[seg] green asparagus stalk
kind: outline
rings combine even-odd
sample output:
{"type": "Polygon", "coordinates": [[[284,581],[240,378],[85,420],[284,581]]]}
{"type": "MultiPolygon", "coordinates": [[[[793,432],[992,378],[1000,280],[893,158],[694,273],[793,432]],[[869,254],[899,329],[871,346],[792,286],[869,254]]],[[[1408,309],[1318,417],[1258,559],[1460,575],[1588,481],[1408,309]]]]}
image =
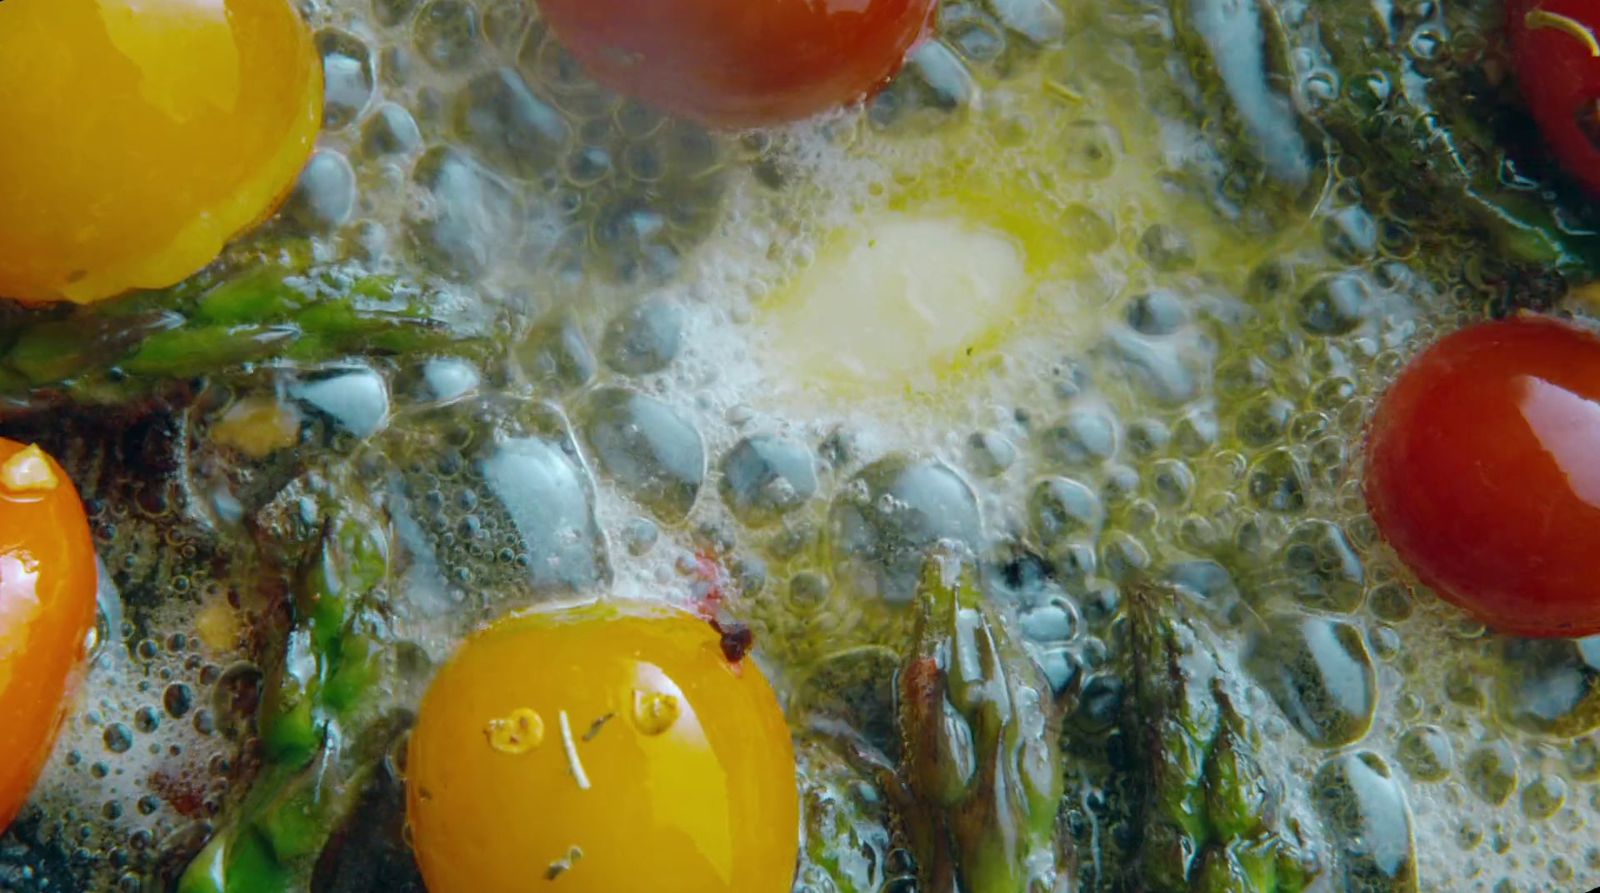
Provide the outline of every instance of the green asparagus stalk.
{"type": "Polygon", "coordinates": [[[1285,86],[1293,82],[1292,50],[1273,4],[1265,0],[1178,0],[1171,4],[1175,31],[1197,81],[1209,88],[1200,99],[1206,114],[1221,120],[1232,138],[1248,147],[1266,182],[1280,194],[1296,200],[1314,193],[1314,175],[1321,160],[1321,140],[1314,125],[1303,115],[1285,86]]]}
{"type": "Polygon", "coordinates": [[[441,304],[404,280],[337,267],[313,269],[308,264],[278,257],[235,269],[209,272],[170,290],[138,294],[100,305],[28,311],[8,305],[5,332],[0,335],[0,401],[44,394],[95,404],[122,402],[168,380],[190,378],[266,361],[318,362],[354,354],[456,353],[472,355],[488,352],[486,333],[475,326],[446,323],[441,304]]]}
{"type": "Polygon", "coordinates": [[[969,561],[943,548],[926,563],[919,586],[915,644],[901,672],[899,712],[904,742],[902,771],[912,803],[904,815],[908,835],[926,890],[947,893],[1024,893],[1065,888],[1071,881],[1058,849],[1057,818],[1062,792],[1058,728],[1036,668],[985,604],[969,561]]]}
{"type": "MultiPolygon", "coordinates": [[[[1492,57],[1500,28],[1496,4],[1453,4],[1433,21],[1416,21],[1392,5],[1355,2],[1317,5],[1315,15],[1289,11],[1281,0],[1177,0],[1171,6],[1177,42],[1197,83],[1194,116],[1208,126],[1217,121],[1235,170],[1262,174],[1250,188],[1287,197],[1293,207],[1317,194],[1324,154],[1340,159],[1339,169],[1360,177],[1370,170],[1378,181],[1368,200],[1384,195],[1394,216],[1418,222],[1418,235],[1442,252],[1487,240],[1498,249],[1475,260],[1491,265],[1507,263],[1524,278],[1544,270],[1583,271],[1600,264],[1600,231],[1577,223],[1538,191],[1504,177],[1500,145],[1528,128],[1515,118],[1520,101],[1482,60],[1450,58],[1455,33],[1474,32],[1492,57]]],[[[1271,206],[1268,194],[1254,206],[1271,206]]]]}
{"type": "Polygon", "coordinates": [[[1128,737],[1137,744],[1146,766],[1146,833],[1139,855],[1138,875],[1146,893],[1301,893],[1321,871],[1317,860],[1302,840],[1298,828],[1282,814],[1281,797],[1254,757],[1262,744],[1247,715],[1235,705],[1225,685],[1214,643],[1206,632],[1179,615],[1180,603],[1170,591],[1145,582],[1131,586],[1128,608],[1134,694],[1127,717],[1128,737]]]}
{"type": "Polygon", "coordinates": [[[797,752],[801,792],[804,843],[801,848],[796,890],[805,893],[878,893],[901,878],[896,863],[896,820],[892,805],[894,778],[892,766],[864,742],[843,737],[813,736],[802,743],[797,752]]]}
{"type": "MultiPolygon", "coordinates": [[[[1379,4],[1348,3],[1320,6],[1316,20],[1302,23],[1301,40],[1316,40],[1345,79],[1346,98],[1322,107],[1317,120],[1362,167],[1381,172],[1396,186],[1413,191],[1407,209],[1440,219],[1429,222],[1476,230],[1494,242],[1508,257],[1528,264],[1570,270],[1589,268],[1600,262],[1600,233],[1579,231],[1561,223],[1557,208],[1538,193],[1505,182],[1499,162],[1495,121],[1520,102],[1511,92],[1487,80],[1485,65],[1460,61],[1423,63],[1409,43],[1411,30],[1380,14],[1379,4]]],[[[1443,44],[1453,29],[1478,32],[1491,48],[1499,35],[1498,7],[1493,4],[1455,4],[1455,20],[1442,22],[1434,41],[1443,44]]]]}
{"type": "Polygon", "coordinates": [[[258,722],[266,764],[232,823],[218,832],[180,878],[178,893],[282,893],[303,888],[335,821],[362,787],[360,775],[373,770],[379,749],[391,738],[365,697],[377,680],[381,647],[371,628],[371,596],[387,574],[387,541],[380,527],[351,504],[331,506],[322,538],[296,580],[293,592],[295,623],[284,646],[285,661],[270,672],[258,722]]]}

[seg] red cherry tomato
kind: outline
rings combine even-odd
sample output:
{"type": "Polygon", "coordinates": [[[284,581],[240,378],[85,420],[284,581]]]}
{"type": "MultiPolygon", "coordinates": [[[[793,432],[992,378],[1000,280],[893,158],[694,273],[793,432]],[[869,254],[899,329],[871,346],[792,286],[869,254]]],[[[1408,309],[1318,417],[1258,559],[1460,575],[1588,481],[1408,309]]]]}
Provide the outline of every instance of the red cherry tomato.
{"type": "Polygon", "coordinates": [[[1513,0],[1507,3],[1508,26],[1518,82],[1529,109],[1553,155],[1571,175],[1591,193],[1600,197],[1600,30],[1600,6],[1592,0],[1513,0]]]}
{"type": "Polygon", "coordinates": [[[1527,636],[1576,637],[1600,633],[1600,337],[1576,326],[1545,318],[1529,316],[1472,326],[1439,340],[1412,361],[1379,403],[1368,434],[1365,491],[1371,512],[1383,536],[1423,582],[1499,631],[1527,636]]]}
{"type": "Polygon", "coordinates": [[[802,119],[834,107],[861,100],[884,84],[899,70],[911,46],[927,32],[937,0],[540,0],[542,15],[556,34],[593,77],[612,88],[674,113],[718,128],[741,129],[802,119]]]}
{"type": "Polygon", "coordinates": [[[87,635],[95,616],[97,569],[89,526],[77,492],[60,467],[40,450],[0,438],[0,832],[4,831],[23,804],[50,753],[73,682],[81,672],[87,635]]]}

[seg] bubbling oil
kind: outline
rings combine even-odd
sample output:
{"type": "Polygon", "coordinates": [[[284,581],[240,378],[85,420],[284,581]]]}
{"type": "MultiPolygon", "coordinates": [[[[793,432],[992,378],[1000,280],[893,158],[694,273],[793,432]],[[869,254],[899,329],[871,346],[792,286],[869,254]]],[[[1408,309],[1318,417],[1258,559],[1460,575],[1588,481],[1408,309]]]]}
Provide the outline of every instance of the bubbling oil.
{"type": "MultiPolygon", "coordinates": [[[[391,515],[393,624],[398,637],[436,661],[477,621],[558,594],[603,592],[691,604],[708,594],[707,555],[728,572],[713,584],[752,625],[776,680],[849,646],[901,643],[896,556],[923,545],[907,518],[937,515],[981,554],[1028,552],[1051,569],[1048,586],[1001,605],[1063,701],[1115,714],[1122,673],[1119,586],[1143,575],[1173,580],[1225,641],[1225,664],[1264,731],[1269,775],[1308,781],[1331,759],[1326,729],[1351,730],[1337,746],[1375,754],[1393,769],[1412,817],[1423,890],[1575,889],[1599,870],[1587,835],[1596,820],[1600,742],[1591,728],[1560,736],[1507,721],[1508,665],[1586,684],[1599,669],[1582,654],[1515,655],[1420,588],[1380,545],[1360,496],[1360,440],[1371,402],[1414,349],[1478,312],[1472,273],[1429,254],[1478,246],[1411,232],[1390,217],[1386,192],[1335,150],[1302,146],[1288,167],[1251,160],[1250,133],[1203,114],[1215,91],[1175,61],[1169,12],[1146,2],[945,3],[938,37],[870,107],[777,131],[728,137],[665,118],[589,84],[520,0],[321,0],[308,5],[329,73],[327,132],[279,227],[308,235],[320,260],[406,273],[475,314],[500,319],[517,345],[509,366],[406,357],[355,370],[384,395],[383,421],[347,431],[326,462],[367,461],[388,483],[368,491],[391,515]],[[950,366],[857,388],[803,364],[778,314],[792,285],[863,219],[929,212],[971,220],[1010,240],[1027,260],[1027,300],[950,366]],[[544,533],[491,471],[469,475],[430,432],[471,423],[515,431],[516,458],[564,480],[560,535],[544,533]],[[1269,680],[1246,657],[1264,643],[1296,658],[1269,680]],[[1293,713],[1295,699],[1344,713],[1293,713]]],[[[198,731],[199,707],[250,681],[238,655],[209,653],[190,598],[148,619],[151,647],[111,634],[35,803],[50,838],[104,884],[159,869],[122,851],[130,838],[182,852],[198,833],[181,802],[156,790],[169,757],[227,774],[252,737],[198,731]]],[[[322,370],[285,369],[241,379],[230,399],[279,398],[322,370]]],[[[1320,827],[1309,785],[1289,785],[1290,810],[1308,827],[1320,827]]],[[[395,681],[378,698],[409,707],[416,686],[395,681]]],[[[1301,64],[1312,87],[1331,78],[1322,59],[1301,64]]],[[[224,822],[226,796],[196,814],[224,822]]],[[[191,420],[200,437],[223,402],[191,420]]]]}

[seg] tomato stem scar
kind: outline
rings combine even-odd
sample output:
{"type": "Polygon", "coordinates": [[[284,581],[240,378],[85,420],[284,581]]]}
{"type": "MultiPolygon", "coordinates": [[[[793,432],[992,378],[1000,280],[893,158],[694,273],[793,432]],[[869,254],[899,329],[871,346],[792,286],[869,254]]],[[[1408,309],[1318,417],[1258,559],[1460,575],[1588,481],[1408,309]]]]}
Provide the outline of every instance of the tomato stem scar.
{"type": "Polygon", "coordinates": [[[568,715],[565,710],[561,710],[558,717],[565,753],[568,759],[569,767],[580,790],[589,790],[591,785],[578,754],[568,715]]]}
{"type": "Polygon", "coordinates": [[[721,622],[715,618],[709,622],[719,636],[719,644],[724,657],[728,663],[737,665],[750,651],[754,643],[754,634],[748,625],[737,622],[721,622]]]}
{"type": "Polygon", "coordinates": [[[1524,19],[1524,27],[1529,30],[1552,29],[1563,32],[1585,44],[1592,57],[1600,58],[1600,42],[1592,30],[1581,22],[1570,17],[1540,9],[1533,9],[1526,13],[1524,19]]]}

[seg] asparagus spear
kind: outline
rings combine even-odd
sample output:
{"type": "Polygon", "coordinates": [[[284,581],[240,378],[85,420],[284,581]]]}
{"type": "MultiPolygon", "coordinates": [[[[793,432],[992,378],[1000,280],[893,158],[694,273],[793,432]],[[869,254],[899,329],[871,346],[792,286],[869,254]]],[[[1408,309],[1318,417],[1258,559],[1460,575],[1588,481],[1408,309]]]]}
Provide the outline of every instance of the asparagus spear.
{"type": "Polygon", "coordinates": [[[312,269],[307,264],[265,259],[257,265],[205,274],[170,290],[135,295],[102,305],[32,311],[8,308],[6,333],[0,337],[0,400],[47,394],[95,404],[123,402],[165,380],[194,377],[270,360],[323,361],[355,353],[400,354],[419,352],[486,353],[487,334],[477,327],[446,323],[443,304],[402,279],[336,267],[312,269]]]}
{"type": "Polygon", "coordinates": [[[1520,102],[1503,85],[1490,82],[1484,64],[1465,61],[1428,61],[1417,40],[1444,46],[1454,31],[1477,31],[1491,47],[1498,38],[1498,8],[1493,4],[1452,4],[1453,20],[1436,10],[1430,20],[1411,19],[1397,7],[1382,15],[1383,4],[1348,3],[1319,5],[1317,15],[1304,20],[1299,38],[1325,54],[1346,80],[1345,96],[1320,108],[1317,118],[1346,153],[1409,193],[1401,195],[1401,207],[1449,231],[1486,234],[1508,257],[1532,265],[1576,270],[1600,260],[1600,234],[1566,224],[1557,208],[1534,191],[1505,179],[1498,144],[1510,133],[1521,129],[1507,115],[1520,102]],[[1432,30],[1433,37],[1417,37],[1420,30],[1432,30]]]}
{"type": "Polygon", "coordinates": [[[797,893],[878,893],[908,879],[895,832],[897,820],[891,804],[897,785],[891,765],[869,745],[846,734],[813,736],[802,743],[797,752],[800,779],[804,837],[797,874],[797,893]]]}
{"type": "Polygon", "coordinates": [[[906,830],[922,876],[923,889],[940,893],[1022,893],[1066,889],[1073,881],[1058,849],[1057,816],[1063,790],[1058,731],[1039,672],[982,600],[971,562],[942,545],[924,566],[918,591],[915,643],[899,677],[899,707],[904,749],[902,772],[911,802],[905,813],[906,830]]]}
{"type": "MultiPolygon", "coordinates": [[[[1194,116],[1202,122],[1221,121],[1232,170],[1263,173],[1261,185],[1292,200],[1315,196],[1317,166],[1325,153],[1343,159],[1337,169],[1375,176],[1368,200],[1383,198],[1392,217],[1418,223],[1416,235],[1443,256],[1457,256],[1462,245],[1490,241],[1500,250],[1475,258],[1493,274],[1537,281],[1547,270],[1580,271],[1600,263],[1600,229],[1585,206],[1558,207],[1524,178],[1506,177],[1503,148],[1530,129],[1516,110],[1521,103],[1504,82],[1490,76],[1500,22],[1495,4],[1434,5],[1417,14],[1396,5],[1357,2],[1318,4],[1309,9],[1290,9],[1280,0],[1179,0],[1171,5],[1174,31],[1197,85],[1194,116]],[[1481,34],[1488,60],[1451,58],[1454,34],[1481,34]]],[[[1271,194],[1254,206],[1270,206],[1271,194]]]]}
{"type": "Polygon", "coordinates": [[[1146,765],[1146,833],[1138,858],[1138,877],[1147,893],[1300,893],[1320,872],[1318,861],[1301,837],[1298,827],[1281,812],[1282,797],[1253,756],[1261,744],[1247,714],[1237,707],[1224,682],[1215,645],[1206,632],[1179,615],[1180,604],[1171,591],[1147,582],[1131,586],[1128,602],[1134,692],[1126,722],[1146,765]]]}
{"type": "Polygon", "coordinates": [[[1228,2],[1224,0],[1177,0],[1171,5],[1174,28],[1195,77],[1210,88],[1200,100],[1207,112],[1222,120],[1232,137],[1250,148],[1254,163],[1279,192],[1298,199],[1311,189],[1321,149],[1320,136],[1283,87],[1292,81],[1291,47],[1273,5],[1267,0],[1228,2]]]}
{"type": "Polygon", "coordinates": [[[296,622],[282,650],[284,661],[270,672],[258,720],[266,765],[231,823],[218,832],[192,862],[178,883],[179,893],[277,893],[306,888],[310,873],[335,821],[362,789],[362,776],[372,771],[394,731],[368,705],[367,695],[378,678],[382,648],[374,630],[372,595],[387,574],[387,541],[381,528],[351,501],[330,499],[323,534],[298,576],[293,590],[296,622]]]}

